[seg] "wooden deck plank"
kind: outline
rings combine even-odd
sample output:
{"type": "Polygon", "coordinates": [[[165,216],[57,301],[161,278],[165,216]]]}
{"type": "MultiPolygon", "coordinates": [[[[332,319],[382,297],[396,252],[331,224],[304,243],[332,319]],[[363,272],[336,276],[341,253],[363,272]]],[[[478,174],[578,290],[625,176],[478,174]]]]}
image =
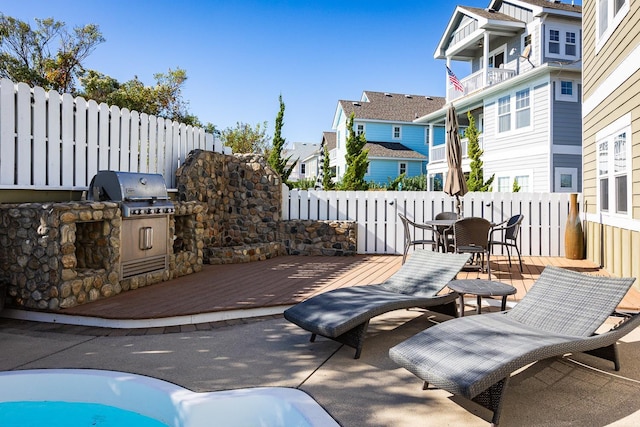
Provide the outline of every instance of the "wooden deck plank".
{"type": "MultiPolygon", "coordinates": [[[[110,298],[62,310],[61,314],[78,315],[114,319],[135,319],[158,318],[242,309],[291,305],[322,292],[342,287],[380,283],[400,268],[402,257],[397,255],[357,255],[352,257],[286,256],[245,264],[205,265],[200,272],[168,281],[125,292],[110,298]]],[[[517,294],[508,298],[514,302],[524,296],[546,265],[552,265],[592,274],[609,275],[606,271],[585,260],[569,260],[558,257],[523,257],[524,272],[520,273],[517,262],[509,268],[506,256],[497,255],[492,257],[492,279],[511,284],[518,289],[517,294]]],[[[629,310],[640,311],[640,291],[632,289],[619,308],[629,310]]],[[[462,271],[457,278],[487,278],[487,274],[474,271],[462,271]]]]}

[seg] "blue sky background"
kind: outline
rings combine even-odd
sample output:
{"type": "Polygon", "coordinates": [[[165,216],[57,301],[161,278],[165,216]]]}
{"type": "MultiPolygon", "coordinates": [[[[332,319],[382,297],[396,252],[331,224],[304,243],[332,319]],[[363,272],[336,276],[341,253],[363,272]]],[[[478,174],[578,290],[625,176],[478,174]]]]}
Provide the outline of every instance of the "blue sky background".
{"type": "MultiPolygon", "coordinates": [[[[153,74],[181,67],[189,76],[182,96],[189,102],[189,110],[204,122],[211,122],[221,129],[235,126],[236,122],[255,124],[267,121],[270,136],[279,108],[278,97],[281,93],[286,107],[282,135],[290,146],[294,142],[320,143],[323,131],[330,131],[338,100],[358,100],[364,90],[422,95],[445,96],[445,61],[433,59],[433,53],[457,4],[486,8],[490,0],[437,1],[417,0],[226,0],[176,1],[158,0],[64,1],[42,0],[0,0],[0,13],[34,24],[34,18],[53,18],[66,23],[69,28],[90,23],[97,24],[106,39],[86,61],[85,66],[124,82],[136,76],[148,86],[154,83],[153,74]]],[[[461,78],[469,73],[468,66],[454,62],[453,71],[461,78]]]]}

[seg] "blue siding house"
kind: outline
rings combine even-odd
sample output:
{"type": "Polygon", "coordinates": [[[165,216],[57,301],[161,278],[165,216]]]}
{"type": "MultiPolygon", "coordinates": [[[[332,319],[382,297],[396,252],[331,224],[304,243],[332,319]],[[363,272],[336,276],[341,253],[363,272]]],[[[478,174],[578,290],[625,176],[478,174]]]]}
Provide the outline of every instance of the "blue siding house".
{"type": "Polygon", "coordinates": [[[367,141],[365,148],[369,150],[369,168],[364,180],[380,184],[386,184],[403,173],[409,177],[428,173],[426,169],[429,159],[429,145],[427,125],[413,122],[415,119],[429,114],[442,108],[445,103],[444,97],[435,97],[404,94],[364,91],[359,101],[339,100],[335,114],[332,128],[335,132],[335,147],[330,151],[331,167],[338,181],[343,177],[346,169],[346,142],[348,135],[347,122],[351,114],[354,114],[354,131],[365,134],[367,141]]]}

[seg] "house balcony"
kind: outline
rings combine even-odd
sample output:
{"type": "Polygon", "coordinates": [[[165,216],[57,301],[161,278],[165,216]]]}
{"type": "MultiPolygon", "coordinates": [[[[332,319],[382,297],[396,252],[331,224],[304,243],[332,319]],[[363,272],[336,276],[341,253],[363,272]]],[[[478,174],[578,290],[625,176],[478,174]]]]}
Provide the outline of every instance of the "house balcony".
{"type": "Polygon", "coordinates": [[[448,85],[447,92],[447,100],[450,101],[457,99],[487,87],[492,86],[510,79],[516,76],[517,74],[516,70],[505,68],[488,68],[486,75],[486,84],[484,76],[485,78],[484,70],[480,70],[460,80],[460,81],[464,89],[463,93],[457,90],[451,85],[448,85]]]}
{"type": "MultiPolygon", "coordinates": [[[[446,163],[446,145],[442,144],[431,148],[430,152],[429,161],[430,164],[441,163],[446,163]]],[[[462,156],[463,160],[468,158],[468,151],[467,153],[468,145],[468,138],[461,139],[462,156]]],[[[481,148],[483,145],[483,139],[482,135],[479,135],[479,144],[481,148]]]]}

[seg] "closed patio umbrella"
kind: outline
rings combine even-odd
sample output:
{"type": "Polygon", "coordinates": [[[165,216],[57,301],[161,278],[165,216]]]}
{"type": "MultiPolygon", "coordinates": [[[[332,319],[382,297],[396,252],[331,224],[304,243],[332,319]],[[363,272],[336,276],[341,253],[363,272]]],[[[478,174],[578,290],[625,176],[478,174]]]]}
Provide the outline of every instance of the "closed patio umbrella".
{"type": "Polygon", "coordinates": [[[450,103],[446,118],[446,150],[448,169],[444,188],[444,192],[449,195],[456,197],[456,210],[458,215],[461,216],[461,205],[459,197],[465,195],[468,191],[466,181],[462,169],[462,152],[460,139],[458,131],[458,122],[454,106],[450,103]]]}

